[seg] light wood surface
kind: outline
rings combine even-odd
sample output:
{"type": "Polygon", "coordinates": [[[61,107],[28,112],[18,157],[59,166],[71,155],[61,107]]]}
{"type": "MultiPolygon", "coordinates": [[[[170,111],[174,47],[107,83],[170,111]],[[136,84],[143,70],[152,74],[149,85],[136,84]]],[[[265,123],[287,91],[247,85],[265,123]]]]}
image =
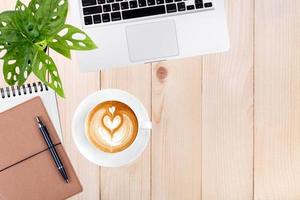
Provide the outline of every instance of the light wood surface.
{"type": "Polygon", "coordinates": [[[216,200],[226,199],[227,200],[248,200],[252,199],[253,173],[253,75],[253,0],[227,0],[226,5],[228,12],[229,27],[231,39],[231,51],[222,54],[205,56],[203,63],[203,118],[202,122],[203,126],[203,160],[202,164],[203,172],[202,186],[203,190],[203,199],[216,200]]]}
{"type": "Polygon", "coordinates": [[[152,86],[152,117],[153,123],[152,146],[152,199],[168,199],[172,200],[193,199],[201,199],[201,145],[202,141],[201,136],[201,108],[202,104],[201,99],[201,82],[202,78],[201,59],[186,59],[184,60],[172,61],[165,63],[158,63],[153,65],[153,70],[152,77],[153,81],[152,86]]]}
{"type": "Polygon", "coordinates": [[[290,0],[284,3],[279,0],[272,0],[271,6],[264,1],[257,1],[255,9],[255,18],[260,20],[255,22],[255,33],[256,37],[255,44],[255,112],[255,157],[254,155],[255,162],[254,171],[255,175],[254,184],[255,188],[255,200],[279,200],[283,199],[294,200],[300,199],[300,122],[299,124],[300,116],[300,0],[290,0]]]}
{"type": "MultiPolygon", "coordinates": [[[[68,153],[83,185],[85,191],[71,199],[78,200],[239,200],[300,200],[300,194],[300,30],[300,0],[226,0],[226,5],[231,41],[231,48],[229,52],[219,54],[120,69],[109,70],[91,73],[80,73],[75,58],[70,61],[52,52],[59,69],[65,89],[67,98],[58,100],[63,131],[63,140],[68,153]],[[83,98],[92,92],[105,88],[117,88],[125,90],[137,96],[145,105],[153,122],[152,140],[143,155],[130,166],[115,169],[103,168],[93,165],[80,155],[71,138],[71,122],[75,109],[83,98]]],[[[12,9],[16,1],[1,0],[0,10],[12,9]]],[[[0,86],[7,86],[0,75],[0,86]]],[[[34,77],[28,81],[35,81],[34,77]]]]}

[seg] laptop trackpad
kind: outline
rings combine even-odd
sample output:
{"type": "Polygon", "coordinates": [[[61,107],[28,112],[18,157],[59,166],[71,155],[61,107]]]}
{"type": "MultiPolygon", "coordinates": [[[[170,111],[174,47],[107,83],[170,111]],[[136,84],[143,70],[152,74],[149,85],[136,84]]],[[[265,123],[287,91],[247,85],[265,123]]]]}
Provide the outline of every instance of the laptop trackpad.
{"type": "Polygon", "coordinates": [[[151,60],[156,60],[160,58],[170,57],[171,56],[175,56],[179,54],[178,47],[176,27],[174,20],[165,20],[157,22],[137,25],[128,26],[126,29],[127,39],[129,51],[130,59],[133,62],[151,60]]]}

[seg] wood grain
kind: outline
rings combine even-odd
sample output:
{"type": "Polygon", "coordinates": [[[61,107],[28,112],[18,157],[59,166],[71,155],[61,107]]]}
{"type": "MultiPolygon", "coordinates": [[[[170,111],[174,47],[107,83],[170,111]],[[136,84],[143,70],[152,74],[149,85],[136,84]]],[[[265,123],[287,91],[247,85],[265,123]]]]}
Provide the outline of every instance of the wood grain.
{"type": "Polygon", "coordinates": [[[197,58],[195,59],[187,59],[154,64],[152,77],[153,81],[152,97],[153,99],[152,109],[153,123],[152,148],[152,200],[180,200],[184,199],[191,200],[196,200],[201,199],[201,105],[201,82],[202,72],[201,59],[197,58]]]}
{"type": "MultiPolygon", "coordinates": [[[[143,155],[131,165],[119,168],[101,168],[101,200],[150,200],[151,178],[151,164],[151,144],[149,144],[143,155]]],[[[118,69],[101,72],[101,89],[110,88],[115,88],[124,90],[136,96],[144,105],[151,115],[151,65],[146,65],[136,66],[129,69],[118,69]]]]}
{"type": "Polygon", "coordinates": [[[255,200],[300,200],[300,192],[299,188],[300,182],[300,86],[300,0],[287,0],[283,2],[279,0],[266,0],[262,1],[256,0],[255,18],[257,19],[255,26],[256,31],[255,66],[255,140],[255,200]]]}
{"type": "Polygon", "coordinates": [[[231,48],[229,52],[216,55],[205,56],[203,62],[203,117],[202,121],[203,127],[203,154],[202,173],[203,171],[202,186],[203,200],[249,200],[253,198],[253,112],[253,0],[227,0],[227,6],[228,20],[231,39],[231,48]]]}

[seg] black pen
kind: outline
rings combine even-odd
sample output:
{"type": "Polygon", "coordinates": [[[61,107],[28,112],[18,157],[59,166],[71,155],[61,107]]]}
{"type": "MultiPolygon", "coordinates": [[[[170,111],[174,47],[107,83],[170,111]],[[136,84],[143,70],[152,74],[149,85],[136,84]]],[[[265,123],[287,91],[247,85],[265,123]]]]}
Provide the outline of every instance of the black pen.
{"type": "Polygon", "coordinates": [[[69,183],[69,181],[68,176],[64,167],[62,163],[60,158],[59,157],[54,145],[51,139],[48,131],[46,127],[43,123],[39,117],[36,117],[36,118],[38,125],[40,131],[43,137],[46,142],[53,159],[54,160],[58,170],[66,182],[69,183]]]}

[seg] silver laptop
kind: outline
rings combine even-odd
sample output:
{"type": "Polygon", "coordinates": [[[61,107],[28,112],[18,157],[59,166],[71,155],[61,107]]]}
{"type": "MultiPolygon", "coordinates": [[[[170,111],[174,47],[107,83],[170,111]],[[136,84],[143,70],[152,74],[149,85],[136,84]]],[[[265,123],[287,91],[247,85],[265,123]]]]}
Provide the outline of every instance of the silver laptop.
{"type": "Polygon", "coordinates": [[[200,55],[225,51],[229,49],[229,40],[224,5],[224,0],[75,0],[70,3],[73,8],[73,16],[78,24],[92,38],[99,48],[95,50],[77,53],[77,57],[82,71],[91,71],[108,68],[117,67],[122,67],[139,64],[200,55]]]}

